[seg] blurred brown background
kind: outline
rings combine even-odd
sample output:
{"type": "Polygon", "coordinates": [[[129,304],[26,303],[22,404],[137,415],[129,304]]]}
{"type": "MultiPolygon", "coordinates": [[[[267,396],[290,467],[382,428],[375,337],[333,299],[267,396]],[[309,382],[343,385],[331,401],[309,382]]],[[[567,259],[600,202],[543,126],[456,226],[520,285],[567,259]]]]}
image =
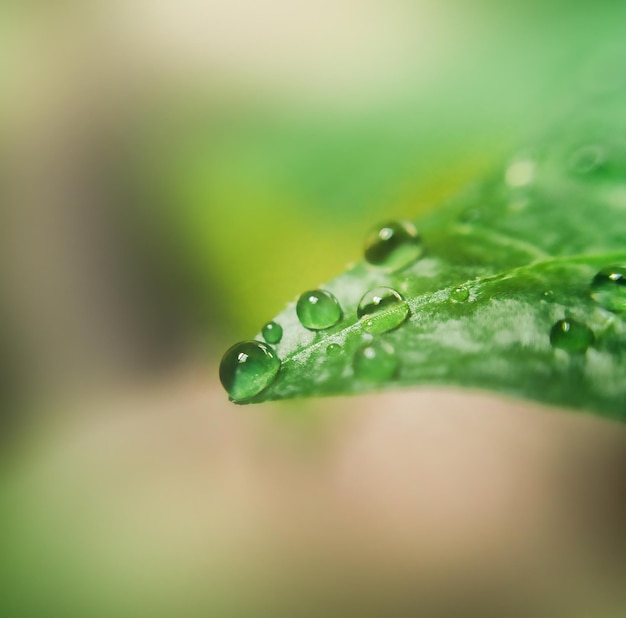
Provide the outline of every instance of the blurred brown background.
{"type": "Polygon", "coordinates": [[[35,1],[0,4],[0,194],[2,201],[0,235],[0,400],[3,461],[0,494],[5,531],[0,612],[8,616],[227,616],[459,615],[612,617],[626,615],[623,518],[626,513],[626,430],[599,419],[477,393],[430,389],[349,399],[289,402],[245,408],[230,405],[217,380],[218,360],[229,343],[250,337],[296,293],[331,277],[360,255],[363,233],[381,218],[416,215],[449,195],[537,129],[547,109],[559,102],[595,52],[620,41],[625,10],[609,1],[589,6],[532,2],[513,8],[486,1],[320,0],[35,1]]]}

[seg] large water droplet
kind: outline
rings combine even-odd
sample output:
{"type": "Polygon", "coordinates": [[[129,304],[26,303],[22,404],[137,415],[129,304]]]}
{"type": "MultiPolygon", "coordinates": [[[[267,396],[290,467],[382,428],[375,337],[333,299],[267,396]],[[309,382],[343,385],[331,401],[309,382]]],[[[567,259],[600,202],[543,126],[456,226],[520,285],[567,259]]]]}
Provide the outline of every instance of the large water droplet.
{"type": "Polygon", "coordinates": [[[256,341],[246,341],[235,344],[224,355],[220,365],[219,374],[221,383],[233,401],[242,402],[252,398],[267,388],[275,379],[281,367],[281,362],[272,349],[266,344],[256,341]]]}
{"type": "Polygon", "coordinates": [[[353,366],[356,377],[362,380],[369,381],[380,382],[388,380],[394,377],[398,370],[399,362],[393,347],[385,342],[377,341],[366,343],[356,351],[353,362],[353,366]]]}
{"type": "Polygon", "coordinates": [[[385,287],[379,287],[367,292],[362,298],[359,304],[357,312],[358,317],[362,319],[364,331],[374,334],[380,334],[391,330],[401,325],[407,317],[409,312],[409,308],[406,302],[398,292],[391,288],[385,287]]]}
{"type": "Polygon", "coordinates": [[[280,342],[282,338],[283,334],[283,329],[278,323],[274,322],[269,322],[263,327],[262,332],[263,337],[267,343],[276,344],[280,342]]]}
{"type": "Polygon", "coordinates": [[[323,330],[331,327],[337,323],[342,318],[342,312],[340,304],[337,300],[330,292],[323,290],[312,290],[302,294],[297,302],[296,309],[297,316],[304,327],[310,330],[323,330]]]}
{"type": "Polygon", "coordinates": [[[611,311],[620,313],[626,311],[626,266],[622,265],[617,265],[604,268],[593,278],[591,285],[591,297],[603,307],[611,311]]]}
{"type": "Polygon", "coordinates": [[[373,230],[367,238],[365,246],[365,258],[368,263],[379,268],[390,272],[402,269],[418,259],[423,253],[423,244],[415,226],[409,222],[401,221],[387,223],[373,230]]]}
{"type": "Polygon", "coordinates": [[[581,353],[586,351],[588,347],[594,343],[595,338],[592,330],[586,325],[571,319],[567,318],[557,322],[553,327],[550,334],[550,341],[553,347],[560,348],[571,353],[581,353]]]}

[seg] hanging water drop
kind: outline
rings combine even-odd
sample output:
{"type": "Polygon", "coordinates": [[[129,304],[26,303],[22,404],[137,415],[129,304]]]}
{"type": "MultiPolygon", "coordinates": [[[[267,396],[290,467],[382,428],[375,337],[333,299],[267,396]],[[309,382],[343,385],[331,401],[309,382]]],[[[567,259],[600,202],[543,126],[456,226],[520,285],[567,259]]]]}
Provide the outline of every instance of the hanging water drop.
{"type": "Polygon", "coordinates": [[[626,312],[626,266],[622,265],[617,265],[604,268],[596,274],[591,284],[591,297],[603,307],[611,311],[618,313],[626,312]]]}
{"type": "Polygon", "coordinates": [[[341,307],[338,301],[330,292],[318,289],[305,292],[300,297],[296,306],[296,313],[302,325],[309,330],[322,330],[327,329],[335,325],[341,319],[342,315],[341,307]]]}
{"type": "Polygon", "coordinates": [[[396,290],[386,287],[379,287],[369,291],[362,297],[357,310],[357,315],[362,321],[363,327],[366,332],[373,334],[378,334],[387,332],[401,325],[407,317],[409,312],[408,304],[396,290]]]}
{"type": "Polygon", "coordinates": [[[281,326],[275,322],[269,322],[263,327],[262,332],[263,337],[267,343],[276,344],[280,342],[282,338],[283,334],[283,330],[281,326]]]}
{"type": "Polygon", "coordinates": [[[376,267],[389,272],[397,271],[411,264],[423,254],[423,246],[421,238],[413,224],[405,221],[391,222],[380,226],[373,230],[367,238],[365,246],[365,258],[368,263],[376,267]]]}
{"type": "Polygon", "coordinates": [[[397,373],[399,362],[393,347],[385,342],[377,341],[373,341],[364,345],[357,350],[354,356],[353,365],[355,376],[361,380],[375,382],[382,382],[393,378],[397,373]]]}
{"type": "Polygon", "coordinates": [[[224,355],[220,365],[219,374],[221,383],[233,401],[238,402],[243,402],[254,397],[270,386],[276,378],[281,366],[281,362],[272,349],[266,344],[256,341],[247,341],[234,344],[224,355]]]}
{"type": "Polygon", "coordinates": [[[562,349],[571,353],[583,353],[594,343],[595,338],[592,330],[586,325],[569,318],[566,318],[557,322],[552,328],[550,335],[550,341],[553,347],[562,349]]]}

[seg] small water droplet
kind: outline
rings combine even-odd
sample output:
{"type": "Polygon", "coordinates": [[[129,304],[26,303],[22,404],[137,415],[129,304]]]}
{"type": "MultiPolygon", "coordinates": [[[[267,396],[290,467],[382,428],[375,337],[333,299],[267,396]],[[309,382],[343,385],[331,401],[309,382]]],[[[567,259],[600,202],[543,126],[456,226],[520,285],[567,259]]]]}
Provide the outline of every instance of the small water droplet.
{"type": "Polygon", "coordinates": [[[534,181],[536,168],[534,161],[527,159],[520,159],[510,164],[505,173],[505,182],[511,187],[517,188],[526,186],[530,184],[534,181]]]}
{"type": "Polygon", "coordinates": [[[450,300],[455,303],[460,303],[464,302],[468,300],[470,294],[469,289],[463,286],[460,286],[451,291],[450,296],[450,300]]]}
{"type": "Polygon", "coordinates": [[[568,163],[571,171],[581,175],[589,174],[601,168],[604,164],[606,160],[606,155],[603,149],[596,145],[587,145],[578,149],[571,155],[568,163]]]}
{"type": "Polygon", "coordinates": [[[340,304],[334,296],[328,291],[318,289],[305,292],[300,297],[296,306],[296,313],[302,325],[309,330],[323,330],[331,327],[337,323],[342,318],[342,312],[340,304]]]}
{"type": "Polygon", "coordinates": [[[267,343],[276,344],[280,342],[282,338],[283,334],[283,330],[281,326],[275,322],[269,322],[263,327],[262,332],[263,337],[267,343]]]}
{"type": "Polygon", "coordinates": [[[591,297],[603,307],[609,310],[617,313],[626,312],[626,265],[616,265],[604,268],[596,274],[591,284],[591,297]]]}
{"type": "Polygon", "coordinates": [[[378,227],[371,232],[367,238],[365,246],[365,258],[368,263],[379,268],[389,272],[397,271],[411,264],[423,254],[423,246],[420,235],[412,223],[405,221],[387,223],[378,227]]]}
{"type": "Polygon", "coordinates": [[[340,345],[335,343],[330,343],[326,349],[326,352],[329,357],[331,357],[335,358],[341,355],[342,351],[342,349],[340,345]]]}
{"type": "Polygon", "coordinates": [[[358,318],[362,319],[364,330],[373,334],[380,334],[391,330],[401,325],[407,317],[409,312],[408,304],[398,292],[391,288],[385,287],[379,287],[367,292],[360,301],[357,311],[358,318]]]}
{"type": "Polygon", "coordinates": [[[550,334],[550,341],[553,347],[562,349],[571,353],[581,353],[586,351],[588,347],[594,343],[595,338],[592,330],[586,325],[569,318],[566,318],[557,322],[553,327],[550,334]]]}
{"type": "Polygon", "coordinates": [[[281,367],[281,362],[269,345],[256,341],[244,341],[236,344],[226,351],[220,365],[219,374],[221,383],[233,401],[243,402],[257,395],[267,388],[275,379],[281,367]]]}
{"type": "Polygon", "coordinates": [[[398,370],[399,362],[394,350],[392,346],[385,342],[379,341],[375,342],[369,342],[358,349],[355,354],[353,364],[355,374],[360,380],[379,382],[388,380],[394,377],[398,370]]]}

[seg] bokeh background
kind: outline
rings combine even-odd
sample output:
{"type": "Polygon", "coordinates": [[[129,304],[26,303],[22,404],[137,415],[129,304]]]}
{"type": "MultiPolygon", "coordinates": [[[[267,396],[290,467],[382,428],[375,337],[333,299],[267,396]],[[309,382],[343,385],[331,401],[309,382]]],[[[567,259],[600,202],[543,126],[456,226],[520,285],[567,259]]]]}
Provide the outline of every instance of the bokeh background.
{"type": "Polygon", "coordinates": [[[620,54],[626,10],[618,1],[500,3],[493,0],[6,0],[0,4],[0,391],[2,551],[0,555],[0,614],[8,616],[392,616],[437,615],[613,617],[625,616],[626,429],[594,418],[482,394],[443,389],[243,407],[231,406],[217,379],[218,359],[229,344],[250,337],[300,291],[330,278],[360,256],[365,231],[382,219],[414,216],[435,206],[540,130],[575,94],[626,75],[620,54]]]}

